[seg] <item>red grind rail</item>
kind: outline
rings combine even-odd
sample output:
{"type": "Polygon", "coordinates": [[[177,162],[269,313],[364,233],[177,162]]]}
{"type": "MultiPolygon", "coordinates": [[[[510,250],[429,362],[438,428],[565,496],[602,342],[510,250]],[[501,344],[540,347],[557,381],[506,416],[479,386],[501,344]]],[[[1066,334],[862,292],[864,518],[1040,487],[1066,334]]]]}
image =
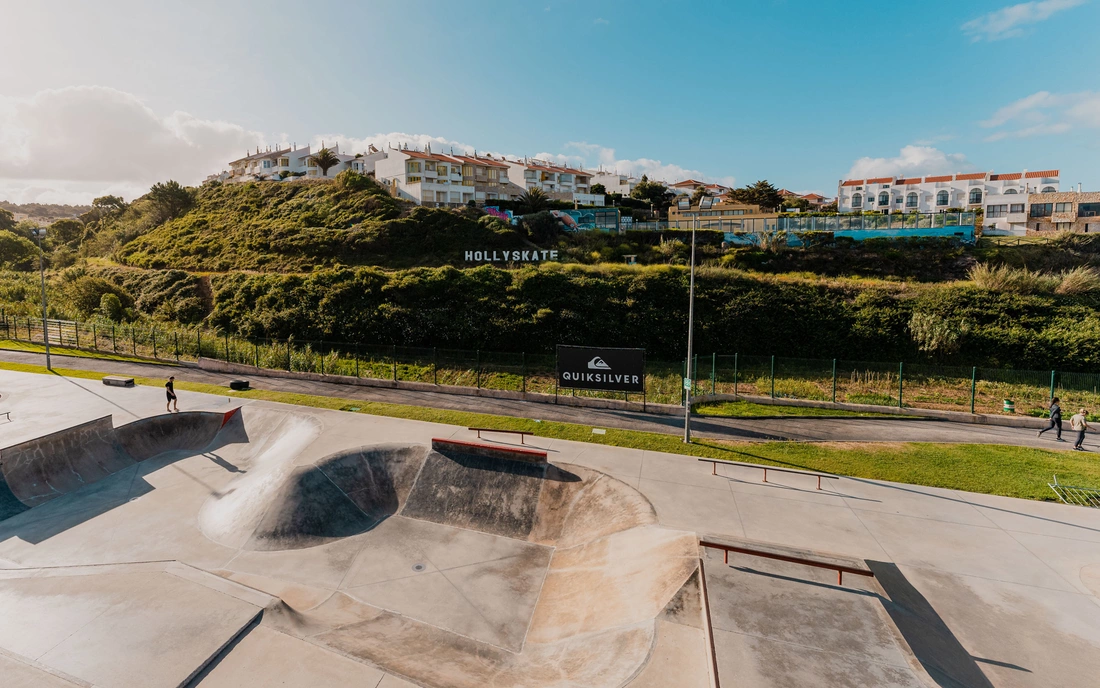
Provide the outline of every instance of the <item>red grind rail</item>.
{"type": "Polygon", "coordinates": [[[843,565],[814,560],[806,558],[779,554],[763,550],[701,540],[699,543],[701,547],[724,550],[724,563],[729,564],[729,553],[733,552],[819,568],[836,570],[838,575],[837,584],[842,586],[844,573],[874,578],[874,573],[871,571],[843,565]]]}

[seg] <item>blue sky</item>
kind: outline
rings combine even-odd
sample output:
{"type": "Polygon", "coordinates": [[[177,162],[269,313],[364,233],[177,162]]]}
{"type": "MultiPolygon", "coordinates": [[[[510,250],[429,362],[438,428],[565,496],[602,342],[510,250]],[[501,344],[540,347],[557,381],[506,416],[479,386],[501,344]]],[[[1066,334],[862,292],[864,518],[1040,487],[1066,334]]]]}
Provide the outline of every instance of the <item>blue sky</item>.
{"type": "Polygon", "coordinates": [[[851,175],[1061,168],[1063,181],[1099,190],[1100,72],[1094,32],[1100,24],[1100,1],[1071,0],[886,3],[585,1],[229,2],[73,2],[0,0],[8,55],[26,55],[26,62],[0,70],[0,198],[76,202],[107,191],[133,196],[154,181],[171,176],[193,184],[251,146],[324,140],[358,148],[380,140],[472,148],[511,155],[550,156],[577,164],[603,165],[673,180],[689,175],[742,184],[765,178],[785,188],[835,193],[837,179],[851,175]]]}

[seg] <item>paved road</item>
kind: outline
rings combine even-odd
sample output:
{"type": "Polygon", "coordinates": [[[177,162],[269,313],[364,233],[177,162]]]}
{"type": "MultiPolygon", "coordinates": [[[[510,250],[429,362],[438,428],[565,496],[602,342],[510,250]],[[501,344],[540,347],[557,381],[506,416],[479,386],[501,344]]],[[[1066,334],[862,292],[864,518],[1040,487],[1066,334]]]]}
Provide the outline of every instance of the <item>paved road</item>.
{"type": "MultiPolygon", "coordinates": [[[[693,434],[701,438],[760,441],[773,440],[815,441],[988,443],[1066,449],[1071,443],[1056,443],[1049,433],[1038,440],[1033,430],[912,418],[811,417],[761,418],[721,418],[696,416],[692,421],[693,434]]],[[[433,392],[359,386],[249,375],[253,388],[261,389],[529,418],[671,434],[682,434],[683,418],[619,410],[570,407],[526,401],[463,396],[433,392]]],[[[186,367],[61,356],[53,355],[54,366],[132,376],[163,377],[174,375],[181,381],[225,385],[232,375],[186,367]]],[[[45,355],[31,352],[0,351],[0,361],[43,364],[45,355]]]]}

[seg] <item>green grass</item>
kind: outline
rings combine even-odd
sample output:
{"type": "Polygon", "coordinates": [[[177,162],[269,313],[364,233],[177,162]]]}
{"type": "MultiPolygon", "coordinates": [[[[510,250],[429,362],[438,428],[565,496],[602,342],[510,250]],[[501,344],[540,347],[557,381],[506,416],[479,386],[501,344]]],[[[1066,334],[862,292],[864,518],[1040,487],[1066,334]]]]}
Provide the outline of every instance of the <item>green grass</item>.
{"type": "MultiPolygon", "coordinates": [[[[603,435],[591,434],[592,426],[491,415],[304,394],[259,390],[236,392],[217,385],[178,381],[177,389],[245,399],[255,399],[305,406],[454,425],[530,431],[538,436],[699,457],[825,472],[848,476],[1055,502],[1055,496],[1047,485],[1055,473],[1063,484],[1100,487],[1100,463],[1093,454],[985,444],[877,443],[812,443],[778,442],[757,443],[699,440],[687,446],[677,436],[610,428],[603,435]]],[[[27,373],[46,373],[44,366],[0,362],[0,369],[27,373]]],[[[99,379],[103,373],[56,368],[53,373],[76,378],[99,379]]],[[[137,384],[161,386],[163,379],[138,377],[137,384]]]]}
{"type": "MultiPolygon", "coordinates": [[[[50,349],[52,354],[75,357],[129,362],[150,363],[149,359],[128,356],[100,351],[90,351],[60,346],[51,345],[50,349]]],[[[0,339],[0,350],[21,351],[40,353],[45,353],[44,345],[22,341],[7,339],[0,339]]],[[[159,359],[155,362],[162,365],[177,365],[173,362],[159,359]]]]}
{"type": "Polygon", "coordinates": [[[786,416],[798,417],[807,416],[864,417],[893,418],[901,417],[896,415],[851,411],[839,409],[760,404],[743,401],[726,401],[698,405],[694,408],[698,415],[705,416],[728,417],[753,417],[786,416]]]}

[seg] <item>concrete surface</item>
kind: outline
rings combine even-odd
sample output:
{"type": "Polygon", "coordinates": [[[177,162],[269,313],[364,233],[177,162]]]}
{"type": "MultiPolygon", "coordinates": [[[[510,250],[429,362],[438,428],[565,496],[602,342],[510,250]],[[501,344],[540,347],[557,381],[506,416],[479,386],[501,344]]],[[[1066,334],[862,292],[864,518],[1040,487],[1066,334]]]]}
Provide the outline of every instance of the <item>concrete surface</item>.
{"type": "MultiPolygon", "coordinates": [[[[1049,433],[1042,438],[1036,438],[1034,428],[1018,428],[914,418],[831,417],[728,418],[694,416],[692,433],[701,438],[753,441],[779,440],[814,441],[990,443],[1068,450],[1072,443],[1056,443],[1049,433]]],[[[436,392],[346,385],[329,382],[277,378],[249,375],[253,388],[501,415],[682,435],[683,415],[667,416],[612,409],[582,408],[505,399],[462,396],[436,392]]],[[[57,366],[77,369],[151,377],[175,375],[179,380],[227,385],[232,376],[224,373],[162,365],[54,356],[57,366]]],[[[44,362],[44,355],[27,352],[0,351],[0,360],[40,364],[44,362]]],[[[1084,446],[1095,449],[1100,446],[1090,433],[1084,446]]],[[[11,403],[0,399],[0,411],[9,410],[11,403]]],[[[189,408],[181,392],[181,408],[189,408]]]]}
{"type": "MultiPolygon", "coordinates": [[[[160,665],[158,645],[122,631],[162,628],[189,637],[149,685],[174,685],[188,663],[198,684],[229,685],[242,675],[286,675],[286,685],[324,685],[324,681],[379,679],[378,686],[494,686],[705,685],[705,647],[693,591],[694,533],[713,533],[858,557],[880,565],[882,624],[891,623],[940,686],[1091,686],[1100,669],[1100,511],[861,479],[839,479],[820,492],[798,475],[775,474],[763,485],[758,468],[704,465],[688,457],[534,437],[527,440],[559,469],[579,478],[543,481],[533,519],[509,517],[507,534],[474,529],[492,503],[473,500],[460,528],[428,508],[441,493],[429,489],[424,519],[394,511],[384,484],[365,493],[386,517],[361,533],[328,537],[307,547],[267,549],[246,546],[264,519],[247,510],[227,509],[228,539],[209,537],[199,523],[201,510],[240,491],[275,507],[317,492],[286,490],[290,476],[323,474],[376,483],[392,453],[364,458],[362,446],[428,446],[433,436],[473,441],[475,434],[452,426],[255,402],[244,405],[240,428],[227,427],[224,441],[198,451],[171,451],[147,459],[0,522],[0,666],[18,666],[19,675],[126,685],[91,656],[160,665]],[[104,566],[176,561],[237,588],[217,589],[182,572],[159,573],[137,586],[109,582],[133,575],[104,566]],[[80,625],[86,614],[129,592],[114,616],[80,625]],[[273,454],[291,428],[301,447],[290,460],[273,454]],[[87,582],[80,604],[49,603],[39,591],[72,597],[87,582]],[[77,628],[71,645],[42,636],[60,628],[77,628]],[[245,482],[253,472],[270,476],[277,490],[245,482]],[[187,605],[193,592],[223,602],[187,605]],[[121,637],[108,647],[94,646],[95,637],[121,637]],[[260,625],[248,628],[248,613],[262,613],[260,625]],[[45,577],[48,567],[62,567],[67,575],[45,577]],[[182,579],[158,589],[159,575],[182,579]],[[75,566],[100,575],[71,576],[75,566]]],[[[14,422],[0,425],[0,448],[111,414],[115,425],[161,413],[164,393],[156,388],[115,389],[86,381],[0,371],[0,392],[14,422]]],[[[904,681],[888,643],[875,641],[826,656],[811,637],[786,634],[766,616],[716,617],[731,633],[754,641],[719,645],[742,659],[744,685],[767,685],[761,657],[790,657],[789,647],[808,647],[803,685],[844,685],[817,679],[827,667],[848,667],[858,659],[877,681],[904,681]]],[[[827,590],[807,570],[768,571],[752,564],[751,580],[774,605],[790,599],[781,591],[820,590],[820,604],[852,593],[827,590]]],[[[181,409],[223,412],[230,407],[227,398],[180,392],[181,409]]],[[[387,468],[400,507],[406,507],[418,484],[387,468]]],[[[444,465],[438,476],[466,475],[466,486],[486,469],[444,465]]],[[[867,620],[860,601],[837,608],[867,620]]],[[[831,620],[825,611],[804,617],[808,627],[831,620]]],[[[723,604],[723,594],[711,591],[712,605],[723,604]]]]}

